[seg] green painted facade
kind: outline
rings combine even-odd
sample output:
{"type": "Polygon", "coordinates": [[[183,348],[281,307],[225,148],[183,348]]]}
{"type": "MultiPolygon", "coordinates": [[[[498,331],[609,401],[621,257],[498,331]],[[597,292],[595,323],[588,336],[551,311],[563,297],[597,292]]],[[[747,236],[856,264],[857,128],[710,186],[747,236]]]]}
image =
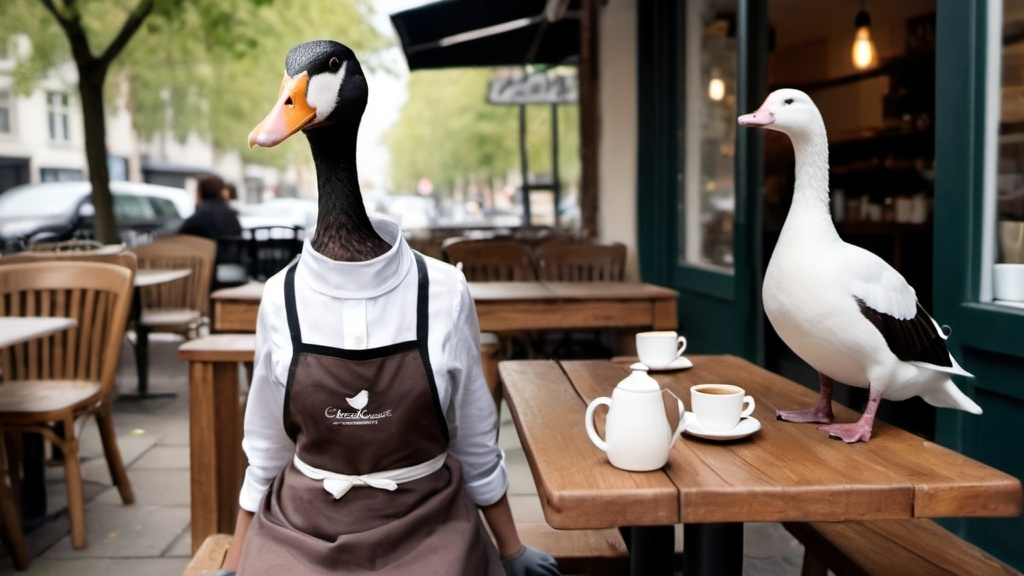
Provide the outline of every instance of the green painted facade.
{"type": "MultiPolygon", "coordinates": [[[[1024,326],[1024,310],[979,302],[980,278],[990,268],[982,259],[985,152],[986,43],[990,33],[986,23],[987,2],[980,0],[936,0],[935,198],[933,236],[933,313],[940,323],[953,327],[949,346],[962,365],[977,377],[956,382],[986,411],[982,417],[944,408],[937,411],[933,436],[937,442],[1024,479],[1024,326]]],[[[759,131],[739,131],[736,146],[737,194],[735,232],[736,274],[725,274],[683,265],[676,244],[680,220],[683,139],[682,107],[687,88],[683,85],[684,3],[638,0],[638,96],[639,100],[638,199],[638,239],[642,279],[679,289],[679,324],[695,353],[733,353],[764,364],[764,317],[760,303],[761,271],[763,267],[761,177],[763,170],[763,137],[759,131]]],[[[766,93],[768,20],[765,0],[738,1],[737,15],[738,110],[755,110],[766,93]]],[[[946,519],[943,524],[1019,570],[1024,570],[1024,517],[1008,519],[946,519]]]]}

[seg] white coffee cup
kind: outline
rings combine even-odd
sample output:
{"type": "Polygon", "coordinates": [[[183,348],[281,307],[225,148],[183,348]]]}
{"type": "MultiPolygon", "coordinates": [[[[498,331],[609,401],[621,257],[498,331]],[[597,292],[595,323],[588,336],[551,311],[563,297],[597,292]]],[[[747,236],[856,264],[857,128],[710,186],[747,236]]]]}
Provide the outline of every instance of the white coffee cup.
{"type": "Polygon", "coordinates": [[[640,362],[651,368],[663,368],[667,367],[680,357],[685,350],[688,342],[685,337],[678,334],[674,331],[651,331],[649,332],[641,332],[636,334],[636,348],[640,362]]]}
{"type": "Polygon", "coordinates": [[[726,432],[736,427],[742,417],[748,416],[754,411],[755,401],[751,396],[745,394],[744,389],[738,386],[727,384],[710,383],[691,386],[690,408],[700,427],[709,432],[726,432]]]}

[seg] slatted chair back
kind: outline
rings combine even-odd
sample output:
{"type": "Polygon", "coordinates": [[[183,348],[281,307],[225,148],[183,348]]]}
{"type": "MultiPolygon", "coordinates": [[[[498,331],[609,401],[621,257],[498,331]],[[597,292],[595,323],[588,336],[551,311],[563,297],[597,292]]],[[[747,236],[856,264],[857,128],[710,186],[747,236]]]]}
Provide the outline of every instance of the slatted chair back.
{"type": "Polygon", "coordinates": [[[551,281],[623,281],[626,255],[626,246],[620,243],[608,244],[586,243],[552,243],[539,246],[536,251],[538,277],[542,280],[551,281]]]}
{"type": "Polygon", "coordinates": [[[442,245],[442,253],[446,261],[460,267],[468,281],[531,281],[536,279],[533,265],[532,252],[529,246],[515,240],[493,239],[457,239],[442,245]]]}
{"type": "Polygon", "coordinates": [[[248,252],[249,274],[251,278],[263,282],[284,268],[301,253],[305,231],[302,227],[275,226],[253,228],[242,230],[247,242],[248,252]]]}
{"type": "Polygon", "coordinates": [[[132,503],[134,498],[118,445],[111,413],[118,363],[132,299],[133,273],[129,267],[107,263],[71,260],[0,265],[0,316],[28,316],[69,317],[78,322],[76,326],[52,335],[5,347],[0,352],[0,368],[3,382],[0,386],[0,419],[4,433],[14,437],[29,432],[41,434],[63,453],[73,548],[83,548],[86,544],[85,510],[76,423],[91,414],[95,416],[110,473],[124,503],[132,503]]]}
{"type": "Polygon", "coordinates": [[[215,241],[197,236],[181,234],[159,236],[153,242],[129,248],[138,256],[138,268],[143,269],[188,269],[192,273],[184,278],[152,286],[141,287],[139,295],[144,315],[153,311],[174,311],[185,310],[198,312],[200,317],[209,317],[209,296],[216,255],[217,245],[215,241]]]}
{"type": "Polygon", "coordinates": [[[94,380],[102,383],[104,395],[112,394],[121,344],[127,322],[132,293],[132,269],[104,263],[68,260],[0,265],[0,316],[60,316],[73,318],[79,323],[76,328],[0,350],[4,381],[30,379],[71,379],[94,380]]]}
{"type": "Polygon", "coordinates": [[[35,252],[27,251],[8,255],[0,258],[0,265],[17,264],[35,262],[71,261],[87,261],[114,264],[130,268],[133,278],[137,267],[137,258],[134,253],[123,250],[118,252],[108,251],[69,251],[35,252]]]}

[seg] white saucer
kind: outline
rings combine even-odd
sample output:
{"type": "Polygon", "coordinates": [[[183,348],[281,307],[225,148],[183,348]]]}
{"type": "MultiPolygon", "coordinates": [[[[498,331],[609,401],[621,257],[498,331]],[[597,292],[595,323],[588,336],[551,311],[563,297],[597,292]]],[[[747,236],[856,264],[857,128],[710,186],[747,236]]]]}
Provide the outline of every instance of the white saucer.
{"type": "Polygon", "coordinates": [[[691,412],[687,412],[685,416],[690,419],[684,431],[684,432],[701,438],[713,440],[730,440],[742,438],[750,435],[761,429],[761,423],[755,418],[750,416],[741,418],[740,422],[732,429],[724,432],[710,432],[704,430],[691,412]]]}
{"type": "Polygon", "coordinates": [[[649,372],[656,372],[671,371],[691,368],[693,365],[690,360],[684,357],[679,357],[667,366],[659,367],[646,366],[649,372]]]}

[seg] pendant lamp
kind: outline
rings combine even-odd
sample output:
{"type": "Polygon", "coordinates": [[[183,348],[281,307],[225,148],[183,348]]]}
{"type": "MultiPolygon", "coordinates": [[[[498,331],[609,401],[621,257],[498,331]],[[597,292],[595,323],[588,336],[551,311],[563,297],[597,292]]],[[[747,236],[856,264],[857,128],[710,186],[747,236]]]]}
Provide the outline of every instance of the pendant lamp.
{"type": "Polygon", "coordinates": [[[877,50],[870,34],[870,16],[863,8],[863,2],[862,7],[857,14],[855,20],[855,37],[853,42],[851,55],[854,66],[859,70],[867,70],[876,66],[878,62],[877,50]]]}

